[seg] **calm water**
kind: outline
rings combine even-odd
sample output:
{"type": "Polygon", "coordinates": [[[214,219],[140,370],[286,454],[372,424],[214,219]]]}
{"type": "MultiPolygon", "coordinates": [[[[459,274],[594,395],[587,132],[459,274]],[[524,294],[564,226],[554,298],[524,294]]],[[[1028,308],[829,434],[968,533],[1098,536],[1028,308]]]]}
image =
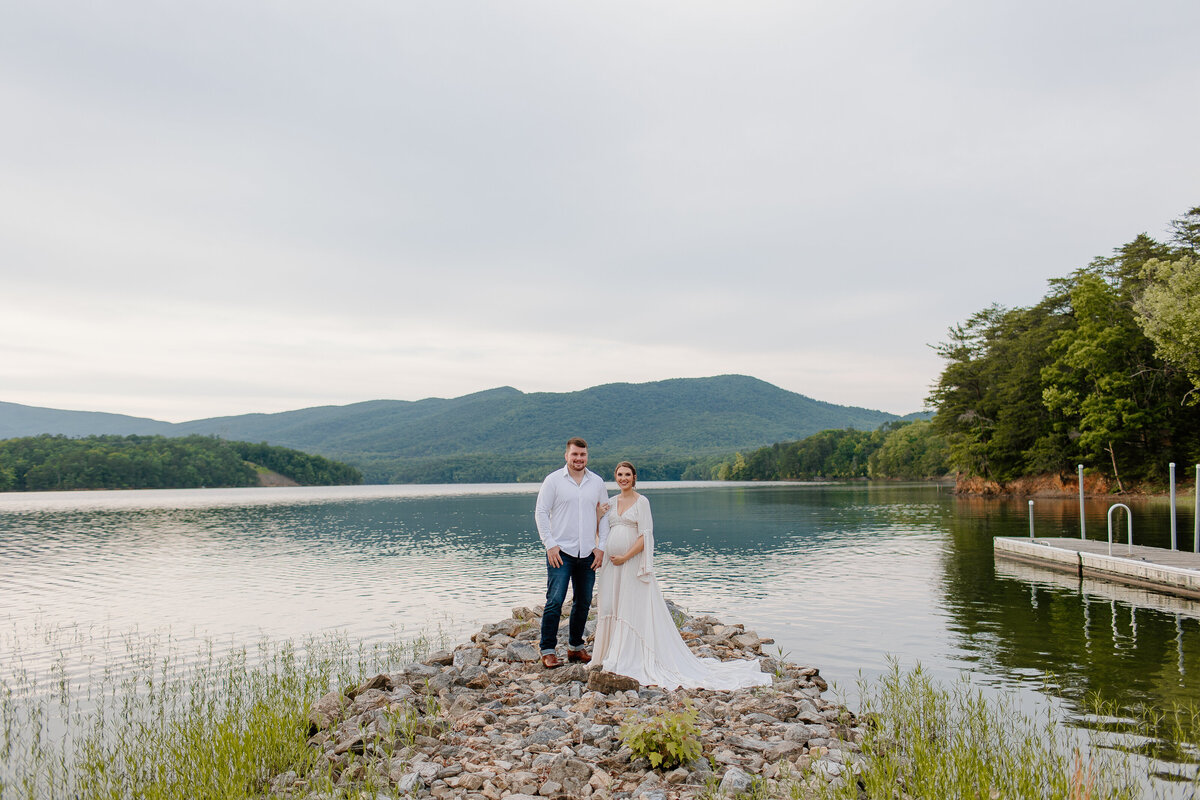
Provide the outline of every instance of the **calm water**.
{"type": "MultiPolygon", "coordinates": [[[[934,486],[651,484],[643,485],[656,519],[657,565],[667,595],[688,609],[744,622],[797,661],[812,665],[851,693],[856,678],[885,672],[889,654],[908,667],[919,662],[947,679],[968,670],[979,684],[1036,698],[1047,680],[1064,692],[1068,709],[1091,691],[1125,704],[1200,700],[1200,604],[993,560],[991,538],[998,535],[1028,535],[1026,502],[959,498],[934,486]]],[[[519,606],[540,603],[544,589],[543,555],[532,522],[535,485],[486,485],[0,494],[0,625],[12,635],[32,623],[123,634],[169,631],[172,638],[233,644],[342,631],[369,641],[439,629],[455,639],[519,606]]],[[[1165,545],[1169,540],[1166,501],[1133,502],[1135,543],[1165,545]]],[[[1035,509],[1038,535],[1078,535],[1076,502],[1038,500],[1035,509]]],[[[1106,503],[1088,505],[1088,534],[1103,538],[1106,503]]],[[[1180,542],[1192,543],[1191,505],[1180,501],[1180,542]]],[[[37,644],[23,641],[23,663],[37,663],[37,644]]]]}

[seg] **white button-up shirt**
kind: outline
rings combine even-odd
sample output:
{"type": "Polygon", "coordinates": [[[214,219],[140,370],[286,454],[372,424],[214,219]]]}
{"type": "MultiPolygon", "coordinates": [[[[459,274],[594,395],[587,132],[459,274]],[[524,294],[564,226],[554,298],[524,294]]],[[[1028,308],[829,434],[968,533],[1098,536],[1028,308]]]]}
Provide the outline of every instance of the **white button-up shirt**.
{"type": "Polygon", "coordinates": [[[539,491],[535,508],[535,521],[541,541],[547,550],[557,546],[561,551],[576,557],[583,557],[597,548],[605,550],[609,529],[607,516],[601,520],[597,533],[596,505],[608,501],[607,489],[602,479],[592,471],[585,469],[583,479],[577,484],[565,466],[546,477],[539,491]]]}

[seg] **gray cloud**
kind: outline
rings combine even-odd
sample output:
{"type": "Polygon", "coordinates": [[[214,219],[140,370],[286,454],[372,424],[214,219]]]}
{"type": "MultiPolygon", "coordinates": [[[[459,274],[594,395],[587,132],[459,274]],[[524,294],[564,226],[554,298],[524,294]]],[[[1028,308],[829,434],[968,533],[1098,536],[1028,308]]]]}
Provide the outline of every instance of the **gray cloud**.
{"type": "MultiPolygon", "coordinates": [[[[206,416],[264,394],[309,405],[315,394],[301,379],[273,377],[272,362],[304,363],[305,351],[275,343],[236,363],[205,344],[229,328],[258,343],[303,342],[307,331],[345,340],[339,352],[307,351],[317,373],[332,358],[322,398],[446,395],[506,383],[525,389],[567,390],[607,381],[746,371],[819,398],[908,412],[919,406],[939,367],[926,346],[982,305],[1034,303],[1046,282],[1195,205],[1200,168],[1192,145],[1200,73],[1191,40],[1200,12],[1192,2],[951,4],[927,2],[566,4],[238,3],[191,5],[46,3],[8,9],[0,38],[0,94],[11,122],[0,129],[0,269],[8,289],[0,299],[0,330],[11,342],[53,328],[63,353],[59,375],[78,370],[78,406],[123,412],[140,397],[136,375],[200,374],[229,389],[224,399],[158,391],[159,417],[206,416]],[[87,333],[115,324],[105,309],[118,308],[140,330],[157,330],[181,355],[87,333]],[[393,377],[369,345],[378,343],[404,361],[405,380],[393,377]],[[97,383],[95,362],[124,379],[97,383]],[[570,370],[572,352],[588,367],[570,370]]],[[[7,399],[40,404],[38,382],[0,366],[7,399]]]]}

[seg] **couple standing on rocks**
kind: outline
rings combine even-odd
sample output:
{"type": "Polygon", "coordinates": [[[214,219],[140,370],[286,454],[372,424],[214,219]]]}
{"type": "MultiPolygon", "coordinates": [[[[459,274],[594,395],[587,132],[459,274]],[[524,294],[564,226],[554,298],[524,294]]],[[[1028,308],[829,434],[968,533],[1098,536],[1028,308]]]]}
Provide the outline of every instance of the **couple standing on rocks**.
{"type": "Polygon", "coordinates": [[[573,603],[568,626],[567,661],[600,666],[606,671],[633,678],[643,685],[656,685],[665,689],[696,688],[729,690],[771,684],[771,677],[761,671],[757,660],[721,660],[695,657],[682,639],[659,588],[654,571],[653,521],[648,499],[636,491],[636,468],[626,460],[617,465],[613,478],[621,492],[610,499],[602,477],[587,469],[588,445],[582,438],[571,438],[566,445],[565,466],[546,477],[541,486],[535,508],[535,522],[547,555],[547,594],[542,618],[540,648],[542,663],[548,670],[562,665],[557,653],[559,622],[569,583],[572,589],[573,603]],[[591,655],[585,647],[585,628],[596,583],[599,590],[597,625],[591,655]]]}

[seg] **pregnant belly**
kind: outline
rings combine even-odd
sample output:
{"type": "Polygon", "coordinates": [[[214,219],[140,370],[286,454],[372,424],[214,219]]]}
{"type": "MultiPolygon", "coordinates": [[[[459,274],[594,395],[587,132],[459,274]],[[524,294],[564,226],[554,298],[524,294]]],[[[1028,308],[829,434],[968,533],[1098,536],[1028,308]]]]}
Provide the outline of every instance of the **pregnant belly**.
{"type": "Polygon", "coordinates": [[[608,552],[617,555],[625,553],[633,544],[636,540],[638,535],[636,528],[624,525],[613,527],[610,531],[607,543],[608,552]]]}

